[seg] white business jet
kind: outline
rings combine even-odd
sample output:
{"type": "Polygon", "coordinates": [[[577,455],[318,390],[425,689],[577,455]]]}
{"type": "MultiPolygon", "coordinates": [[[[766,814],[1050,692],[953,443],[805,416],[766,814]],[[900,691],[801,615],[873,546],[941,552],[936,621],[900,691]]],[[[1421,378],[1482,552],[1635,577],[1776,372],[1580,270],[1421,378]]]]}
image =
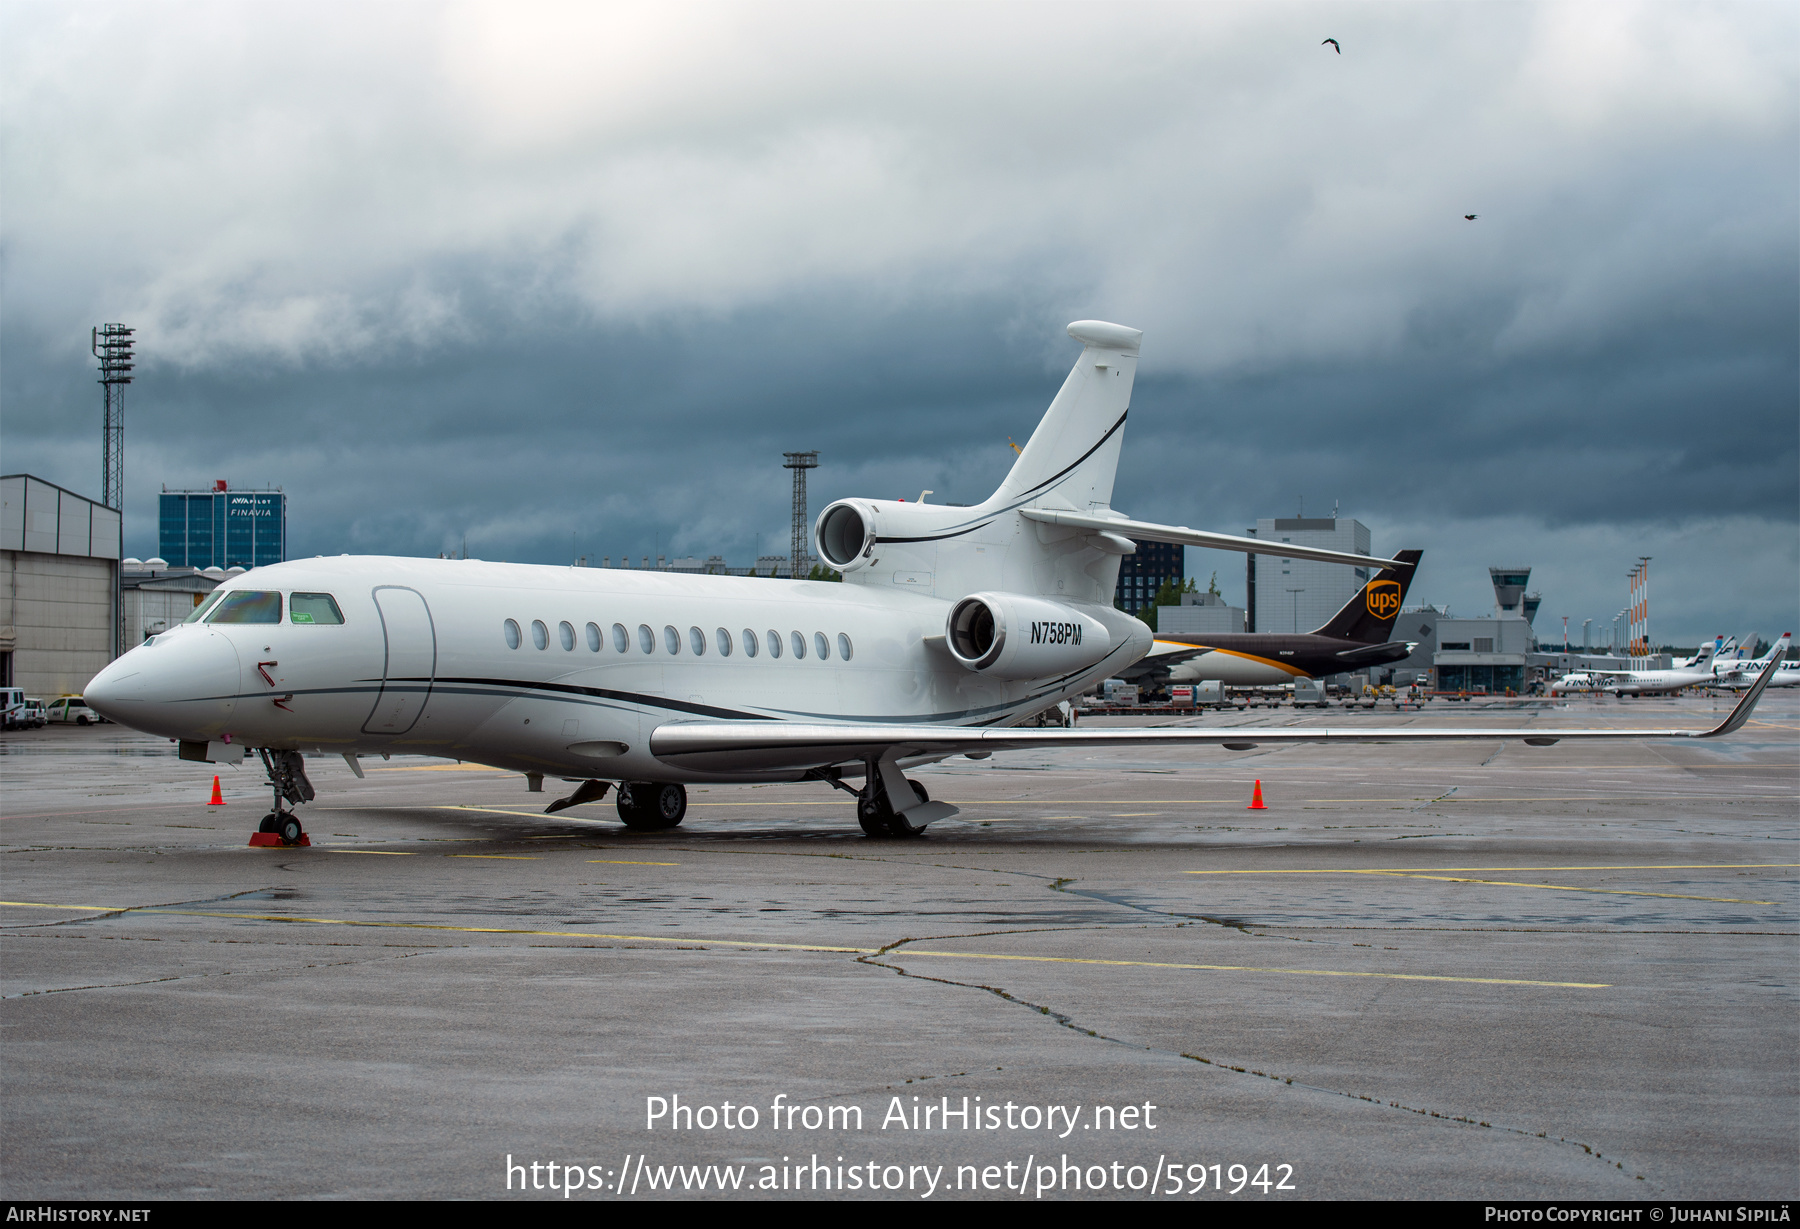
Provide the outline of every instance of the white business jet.
{"type": "MultiPolygon", "coordinates": [[[[524,774],[532,791],[549,775],[578,786],[547,811],[598,801],[616,786],[617,814],[632,829],[668,829],[682,821],[690,782],[816,781],[855,795],[858,822],[870,836],[909,836],[956,811],[902,775],[908,766],[1027,747],[1170,745],[1249,747],[1262,743],[1513,738],[1544,746],[1563,738],[1716,737],[1737,729],[1761,694],[1760,682],[1715,730],[1343,729],[1047,729],[1016,724],[1111,677],[1150,650],[1151,630],[1111,604],[1120,561],[1140,539],[1257,553],[1267,542],[1130,520],[1110,505],[1142,333],[1114,324],[1084,320],[1068,327],[1083,353],[1000,488],[975,508],[851,498],[828,505],[815,521],[815,547],[843,584],[391,557],[319,558],[258,568],[227,581],[182,625],[151,638],[99,673],[84,693],[93,708],[122,724],[177,740],[182,758],[219,764],[259,752],[276,799],[254,843],[306,841],[293,805],[312,799],[302,752],[341,753],[360,777],[359,756],[403,752],[469,760],[524,774]]],[[[1284,555],[1379,569],[1394,561],[1285,544],[1284,555]]]]}

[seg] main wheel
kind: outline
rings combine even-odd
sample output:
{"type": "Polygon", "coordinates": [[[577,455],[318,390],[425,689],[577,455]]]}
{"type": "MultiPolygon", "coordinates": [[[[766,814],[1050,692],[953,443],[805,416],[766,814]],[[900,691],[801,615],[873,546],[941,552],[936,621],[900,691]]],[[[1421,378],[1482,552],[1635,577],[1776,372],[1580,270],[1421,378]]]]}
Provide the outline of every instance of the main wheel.
{"type": "Polygon", "coordinates": [[[271,812],[261,820],[258,831],[267,834],[273,834],[277,832],[280,819],[279,813],[271,812]]]}
{"type": "MultiPolygon", "coordinates": [[[[867,835],[874,837],[914,837],[924,832],[926,825],[915,825],[893,810],[884,791],[872,799],[859,799],[857,809],[859,824],[867,835]]],[[[908,779],[908,784],[920,803],[930,802],[926,788],[914,780],[908,779]]]]}
{"type": "Polygon", "coordinates": [[[288,814],[281,818],[278,828],[278,833],[284,844],[291,845],[297,844],[303,835],[303,828],[296,815],[288,814]]]}
{"type": "Polygon", "coordinates": [[[642,831],[655,831],[672,829],[682,823],[687,805],[685,787],[679,784],[640,783],[622,784],[617,793],[617,809],[622,822],[630,829],[642,831]]]}

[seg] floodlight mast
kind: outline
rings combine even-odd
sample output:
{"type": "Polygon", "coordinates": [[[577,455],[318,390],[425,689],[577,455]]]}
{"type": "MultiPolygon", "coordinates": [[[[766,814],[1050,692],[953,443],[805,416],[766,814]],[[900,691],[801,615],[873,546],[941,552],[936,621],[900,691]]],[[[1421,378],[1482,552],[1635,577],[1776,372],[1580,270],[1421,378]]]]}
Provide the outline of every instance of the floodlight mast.
{"type": "Polygon", "coordinates": [[[811,468],[817,467],[819,453],[815,451],[784,453],[784,467],[793,471],[790,578],[802,579],[801,562],[810,555],[807,513],[806,472],[811,468]]]}
{"type": "MultiPolygon", "coordinates": [[[[114,322],[91,329],[91,350],[101,363],[100,381],[104,395],[101,504],[119,511],[120,522],[119,550],[123,551],[123,481],[124,453],[123,442],[124,386],[132,381],[134,329],[114,322]]],[[[115,658],[125,653],[122,584],[119,566],[116,562],[113,571],[112,620],[112,653],[115,658]]]]}
{"type": "Polygon", "coordinates": [[[104,389],[102,504],[110,508],[123,510],[123,442],[124,386],[132,381],[134,346],[132,339],[134,329],[115,323],[100,326],[92,330],[91,349],[101,364],[100,382],[104,389]]]}

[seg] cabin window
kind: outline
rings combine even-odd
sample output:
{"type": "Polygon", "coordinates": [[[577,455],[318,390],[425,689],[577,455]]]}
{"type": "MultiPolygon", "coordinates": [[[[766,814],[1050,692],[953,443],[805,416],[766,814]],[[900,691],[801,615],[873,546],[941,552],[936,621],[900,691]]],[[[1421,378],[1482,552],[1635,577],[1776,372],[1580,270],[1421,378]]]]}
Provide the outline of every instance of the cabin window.
{"type": "Polygon", "coordinates": [[[638,629],[638,640],[641,651],[645,654],[653,654],[655,645],[653,630],[647,625],[640,625],[638,629]]]}
{"type": "Polygon", "coordinates": [[[706,635],[699,627],[689,627],[689,641],[691,650],[695,656],[704,656],[706,649],[706,635]]]}
{"type": "Polygon", "coordinates": [[[666,624],[664,630],[664,641],[667,652],[671,655],[678,655],[680,651],[680,635],[676,628],[666,624]]]}
{"type": "Polygon", "coordinates": [[[548,631],[546,625],[540,620],[533,620],[532,625],[532,637],[536,648],[540,650],[547,650],[548,640],[548,631]]]}
{"type": "Polygon", "coordinates": [[[188,623],[194,623],[200,621],[210,612],[212,608],[225,594],[220,591],[216,590],[198,603],[193,611],[183,622],[188,623]]]}
{"type": "Polygon", "coordinates": [[[342,625],[343,619],[340,610],[331,595],[318,593],[295,593],[289,596],[289,622],[297,624],[342,625]]]}
{"type": "Polygon", "coordinates": [[[830,649],[829,642],[823,632],[815,632],[813,639],[816,654],[821,661],[828,660],[830,656],[830,649]]]}
{"type": "Polygon", "coordinates": [[[587,643],[591,652],[600,653],[602,646],[602,635],[599,626],[590,622],[585,627],[587,643]]]}
{"type": "Polygon", "coordinates": [[[505,638],[508,648],[515,650],[519,648],[521,643],[521,630],[519,624],[514,620],[509,618],[504,621],[503,628],[505,638]]]}
{"type": "Polygon", "coordinates": [[[716,630],[716,640],[719,653],[723,657],[729,657],[732,652],[732,639],[730,633],[725,629],[721,627],[716,630]]]}
{"type": "Polygon", "coordinates": [[[845,633],[838,633],[837,638],[838,651],[841,659],[847,662],[851,660],[853,655],[853,648],[850,638],[845,633]]]}
{"type": "Polygon", "coordinates": [[[745,628],[742,633],[744,650],[748,657],[753,658],[757,656],[759,649],[757,634],[751,629],[745,628]]]}
{"type": "Polygon", "coordinates": [[[574,629],[568,621],[561,621],[559,625],[559,639],[563,649],[571,652],[575,646],[575,634],[574,629]]]}
{"type": "Polygon", "coordinates": [[[767,632],[768,651],[771,659],[779,659],[782,655],[782,641],[780,633],[772,629],[767,632]]]}
{"type": "Polygon", "coordinates": [[[271,624],[280,622],[281,595],[277,592],[238,590],[227,593],[207,619],[207,623],[230,624],[271,624]]]}
{"type": "Polygon", "coordinates": [[[790,633],[790,641],[794,658],[799,661],[806,657],[806,640],[802,633],[794,631],[790,633]]]}
{"type": "Polygon", "coordinates": [[[615,623],[612,627],[612,635],[615,651],[622,653],[627,652],[629,647],[629,636],[625,627],[621,624],[615,623]]]}

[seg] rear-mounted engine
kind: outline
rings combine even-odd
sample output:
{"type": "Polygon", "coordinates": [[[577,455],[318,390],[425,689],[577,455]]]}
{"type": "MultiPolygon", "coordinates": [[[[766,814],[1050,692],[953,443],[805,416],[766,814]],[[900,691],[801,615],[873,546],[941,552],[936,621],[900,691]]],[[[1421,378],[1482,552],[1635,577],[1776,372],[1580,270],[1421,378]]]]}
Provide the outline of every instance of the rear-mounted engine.
{"type": "Polygon", "coordinates": [[[1101,622],[1068,606],[1039,598],[1007,593],[978,593],[962,599],[951,609],[946,626],[946,646],[956,660],[971,671],[1008,680],[1054,678],[1078,672],[1100,662],[1112,649],[1110,634],[1101,622]]]}

